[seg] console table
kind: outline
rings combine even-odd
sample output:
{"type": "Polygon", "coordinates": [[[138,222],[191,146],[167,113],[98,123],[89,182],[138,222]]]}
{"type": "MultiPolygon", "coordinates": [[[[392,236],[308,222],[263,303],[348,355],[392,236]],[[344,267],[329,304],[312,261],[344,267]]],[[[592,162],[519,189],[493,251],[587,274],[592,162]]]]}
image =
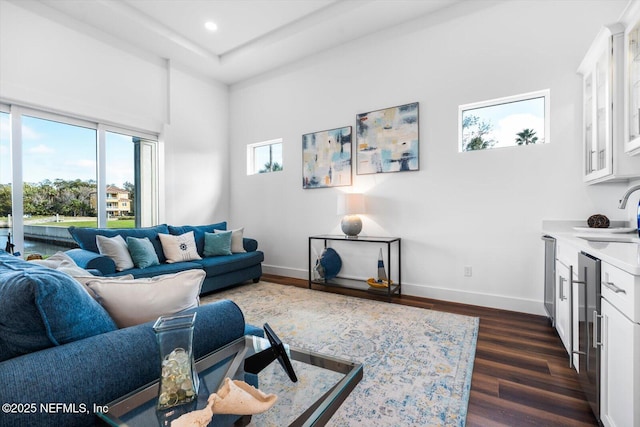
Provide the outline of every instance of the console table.
{"type": "MultiPolygon", "coordinates": [[[[317,235],[308,237],[308,263],[309,269],[308,286],[311,290],[313,284],[336,287],[347,288],[387,296],[391,298],[394,294],[401,295],[401,238],[397,237],[372,237],[368,236],[353,238],[348,238],[342,235],[317,235]],[[312,256],[312,245],[314,241],[322,241],[324,248],[330,247],[331,242],[345,242],[351,245],[371,244],[375,244],[386,249],[387,261],[385,265],[387,276],[392,282],[390,286],[383,288],[377,288],[369,286],[366,279],[359,279],[342,277],[338,276],[329,280],[313,278],[313,272],[315,261],[312,256]],[[397,261],[397,281],[392,272],[392,249],[397,261]]],[[[370,263],[375,264],[378,259],[372,259],[370,263]]],[[[371,271],[378,272],[373,267],[371,271]]]]}

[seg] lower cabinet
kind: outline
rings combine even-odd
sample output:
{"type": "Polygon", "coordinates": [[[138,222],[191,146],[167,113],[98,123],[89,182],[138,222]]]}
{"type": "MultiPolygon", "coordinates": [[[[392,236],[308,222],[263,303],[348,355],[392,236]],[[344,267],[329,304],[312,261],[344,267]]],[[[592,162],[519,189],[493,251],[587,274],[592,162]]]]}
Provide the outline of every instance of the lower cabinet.
{"type": "Polygon", "coordinates": [[[571,303],[571,269],[560,262],[556,262],[556,287],[555,291],[556,325],[556,329],[569,355],[572,351],[572,319],[571,314],[572,310],[571,303]]]}
{"type": "Polygon", "coordinates": [[[640,362],[636,356],[640,345],[640,325],[634,323],[606,300],[602,298],[602,316],[601,325],[602,331],[601,338],[602,342],[601,355],[601,422],[608,427],[640,427],[640,403],[636,401],[640,392],[640,362]]]}

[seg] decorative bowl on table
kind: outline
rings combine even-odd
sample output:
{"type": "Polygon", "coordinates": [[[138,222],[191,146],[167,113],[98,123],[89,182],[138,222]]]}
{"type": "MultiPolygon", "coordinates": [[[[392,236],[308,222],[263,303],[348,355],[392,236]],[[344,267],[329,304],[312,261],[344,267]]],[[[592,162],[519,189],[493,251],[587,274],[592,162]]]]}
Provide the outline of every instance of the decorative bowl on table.
{"type": "MultiPolygon", "coordinates": [[[[369,278],[367,281],[368,285],[372,287],[381,289],[385,289],[389,287],[389,281],[385,280],[377,280],[373,278],[369,278]]],[[[390,281],[391,284],[393,284],[393,281],[390,281]]]]}

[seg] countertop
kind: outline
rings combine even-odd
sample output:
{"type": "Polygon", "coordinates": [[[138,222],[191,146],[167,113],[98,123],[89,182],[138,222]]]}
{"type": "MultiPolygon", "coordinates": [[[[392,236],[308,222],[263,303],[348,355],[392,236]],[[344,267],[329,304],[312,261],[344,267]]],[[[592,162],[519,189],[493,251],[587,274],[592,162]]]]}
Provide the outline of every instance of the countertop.
{"type": "Polygon", "coordinates": [[[579,251],[583,251],[607,263],[636,276],[640,276],[640,242],[637,231],[623,234],[599,231],[576,231],[573,227],[587,227],[586,221],[543,221],[543,225],[542,234],[549,235],[574,247],[579,251]],[[600,238],[613,237],[621,237],[619,236],[629,237],[636,241],[635,243],[603,242],[596,242],[586,240],[580,237],[596,237],[600,238]]]}

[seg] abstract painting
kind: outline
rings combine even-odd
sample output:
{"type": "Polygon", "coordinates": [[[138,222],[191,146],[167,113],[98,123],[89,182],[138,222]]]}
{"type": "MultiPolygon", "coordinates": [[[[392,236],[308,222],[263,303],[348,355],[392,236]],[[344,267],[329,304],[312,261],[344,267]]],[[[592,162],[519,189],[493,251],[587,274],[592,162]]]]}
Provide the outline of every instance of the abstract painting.
{"type": "Polygon", "coordinates": [[[339,128],[306,134],[302,136],[303,168],[303,189],[309,189],[351,185],[352,165],[351,154],[352,126],[339,128]]]}
{"type": "Polygon", "coordinates": [[[357,154],[357,174],[370,174],[419,170],[419,143],[418,102],[356,115],[356,124],[357,154]]]}

